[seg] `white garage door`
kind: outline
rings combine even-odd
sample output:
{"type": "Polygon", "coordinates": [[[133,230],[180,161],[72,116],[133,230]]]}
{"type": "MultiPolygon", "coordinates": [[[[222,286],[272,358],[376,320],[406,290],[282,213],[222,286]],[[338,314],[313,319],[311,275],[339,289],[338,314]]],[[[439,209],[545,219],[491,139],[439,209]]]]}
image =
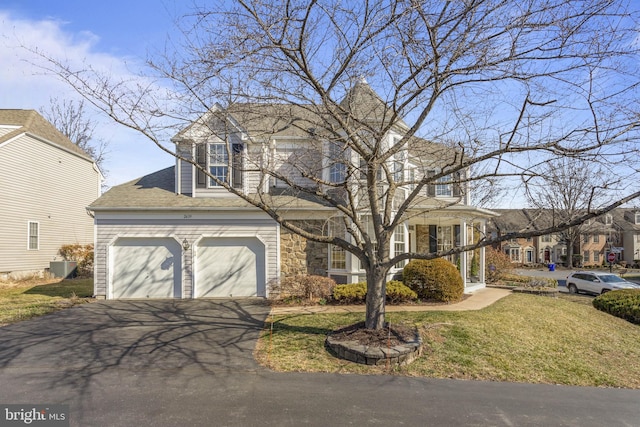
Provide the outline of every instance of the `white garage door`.
{"type": "Polygon", "coordinates": [[[178,242],[170,238],[165,239],[155,238],[124,238],[116,241],[112,249],[113,258],[112,291],[112,298],[130,298],[135,299],[158,298],[181,298],[181,248],[178,242]]]}
{"type": "Polygon", "coordinates": [[[197,248],[196,270],[194,292],[195,297],[199,298],[208,297],[232,297],[265,296],[265,249],[263,243],[258,239],[249,237],[241,238],[208,238],[202,239],[197,248]]]}

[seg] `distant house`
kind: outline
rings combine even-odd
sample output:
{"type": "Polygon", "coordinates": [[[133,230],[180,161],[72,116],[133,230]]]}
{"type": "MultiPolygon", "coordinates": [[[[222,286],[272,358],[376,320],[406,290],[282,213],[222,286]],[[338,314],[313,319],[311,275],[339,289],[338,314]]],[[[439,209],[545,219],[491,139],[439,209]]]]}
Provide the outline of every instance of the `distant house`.
{"type": "MultiPolygon", "coordinates": [[[[580,235],[573,245],[574,266],[597,266],[602,265],[612,247],[616,248],[625,247],[623,253],[615,255],[617,261],[629,259],[628,263],[632,262],[630,253],[636,250],[640,253],[640,243],[631,243],[636,241],[640,242],[640,225],[635,223],[635,214],[629,210],[617,209],[611,212],[587,221],[580,226],[580,235]]],[[[565,264],[568,251],[567,244],[561,233],[552,233],[528,238],[512,238],[497,244],[496,248],[509,255],[514,264],[522,265],[547,264],[565,264]]],[[[547,229],[554,226],[553,211],[542,209],[494,209],[500,216],[492,219],[488,225],[488,230],[500,237],[510,234],[547,229]]]]}
{"type": "Polygon", "coordinates": [[[640,209],[634,208],[619,208],[612,211],[612,221],[616,229],[618,239],[616,245],[622,251],[616,254],[618,260],[626,262],[627,265],[640,265],[640,209]]]}
{"type": "Polygon", "coordinates": [[[74,243],[87,244],[93,242],[94,234],[93,220],[85,208],[100,195],[102,175],[89,155],[79,148],[34,110],[0,109],[0,274],[43,271],[49,267],[49,262],[60,258],[57,253],[61,245],[74,243]]]}

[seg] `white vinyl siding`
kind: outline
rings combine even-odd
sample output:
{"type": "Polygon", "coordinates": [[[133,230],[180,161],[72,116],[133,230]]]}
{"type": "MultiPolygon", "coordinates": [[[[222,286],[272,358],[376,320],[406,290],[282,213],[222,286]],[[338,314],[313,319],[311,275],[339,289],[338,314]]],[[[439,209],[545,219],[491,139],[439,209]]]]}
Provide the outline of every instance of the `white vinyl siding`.
{"type": "Polygon", "coordinates": [[[100,195],[100,177],[92,162],[82,157],[63,150],[52,144],[28,135],[23,135],[3,144],[0,151],[0,210],[2,217],[0,248],[0,272],[41,270],[49,267],[49,263],[57,257],[60,246],[73,243],[88,244],[94,241],[93,218],[87,214],[86,208],[100,195]],[[38,250],[29,250],[27,241],[28,231],[28,221],[38,222],[39,226],[38,250]]]}
{"type": "MultiPolygon", "coordinates": [[[[112,274],[109,256],[110,246],[119,238],[173,238],[182,243],[185,239],[190,245],[189,251],[183,252],[181,293],[184,298],[193,298],[194,256],[198,249],[196,243],[203,238],[253,237],[259,239],[265,246],[266,281],[277,279],[278,269],[278,233],[276,223],[269,219],[243,218],[243,213],[230,213],[223,219],[213,214],[187,215],[180,213],[159,215],[151,212],[136,215],[128,214],[104,214],[96,213],[97,232],[95,254],[95,293],[99,296],[107,296],[107,287],[112,274]]],[[[266,283],[262,283],[257,296],[265,296],[266,283]]]]}

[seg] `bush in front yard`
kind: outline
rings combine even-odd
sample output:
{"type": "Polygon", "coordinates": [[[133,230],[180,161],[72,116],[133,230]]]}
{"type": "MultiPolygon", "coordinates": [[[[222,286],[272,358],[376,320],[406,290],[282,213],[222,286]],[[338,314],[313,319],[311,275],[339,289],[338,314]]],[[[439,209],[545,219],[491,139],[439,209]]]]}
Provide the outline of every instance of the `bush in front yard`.
{"type": "Polygon", "coordinates": [[[602,294],[595,298],[592,303],[595,308],[599,310],[620,318],[624,319],[632,323],[640,325],[640,289],[624,289],[609,292],[602,294]]]}
{"type": "Polygon", "coordinates": [[[505,253],[493,248],[488,248],[485,253],[485,275],[486,279],[489,283],[498,281],[505,275],[511,272],[513,268],[510,258],[505,253]]]}
{"type": "Polygon", "coordinates": [[[93,243],[84,245],[80,244],[67,244],[69,245],[64,245],[59,248],[58,253],[65,261],[77,261],[77,268],[76,272],[78,277],[92,277],[93,273],[94,249],[93,243]]]}
{"type": "Polygon", "coordinates": [[[404,284],[414,291],[420,299],[429,300],[434,300],[444,302],[455,302],[461,300],[464,292],[464,285],[460,274],[455,266],[448,260],[441,258],[430,260],[413,260],[406,265],[403,271],[403,280],[404,284]]]}
{"type": "Polygon", "coordinates": [[[386,284],[386,301],[390,304],[401,304],[409,302],[414,301],[418,298],[417,294],[403,283],[400,281],[393,280],[386,284]]]}
{"type": "Polygon", "coordinates": [[[367,286],[366,282],[336,285],[333,290],[333,299],[336,303],[343,304],[361,304],[365,302],[367,290],[367,286]]]}
{"type": "Polygon", "coordinates": [[[333,290],[336,285],[335,281],[328,277],[312,275],[296,275],[286,277],[275,283],[270,284],[270,295],[273,295],[276,299],[294,301],[300,302],[305,301],[310,301],[327,300],[332,296],[333,290]]]}

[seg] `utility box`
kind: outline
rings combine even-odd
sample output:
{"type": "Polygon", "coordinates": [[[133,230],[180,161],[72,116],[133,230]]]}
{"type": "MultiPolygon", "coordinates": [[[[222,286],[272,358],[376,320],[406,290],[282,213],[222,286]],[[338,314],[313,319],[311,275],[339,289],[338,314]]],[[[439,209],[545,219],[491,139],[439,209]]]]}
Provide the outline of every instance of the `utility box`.
{"type": "Polygon", "coordinates": [[[50,261],[50,267],[49,271],[54,277],[59,278],[75,278],[77,275],[77,261],[50,261]]]}

